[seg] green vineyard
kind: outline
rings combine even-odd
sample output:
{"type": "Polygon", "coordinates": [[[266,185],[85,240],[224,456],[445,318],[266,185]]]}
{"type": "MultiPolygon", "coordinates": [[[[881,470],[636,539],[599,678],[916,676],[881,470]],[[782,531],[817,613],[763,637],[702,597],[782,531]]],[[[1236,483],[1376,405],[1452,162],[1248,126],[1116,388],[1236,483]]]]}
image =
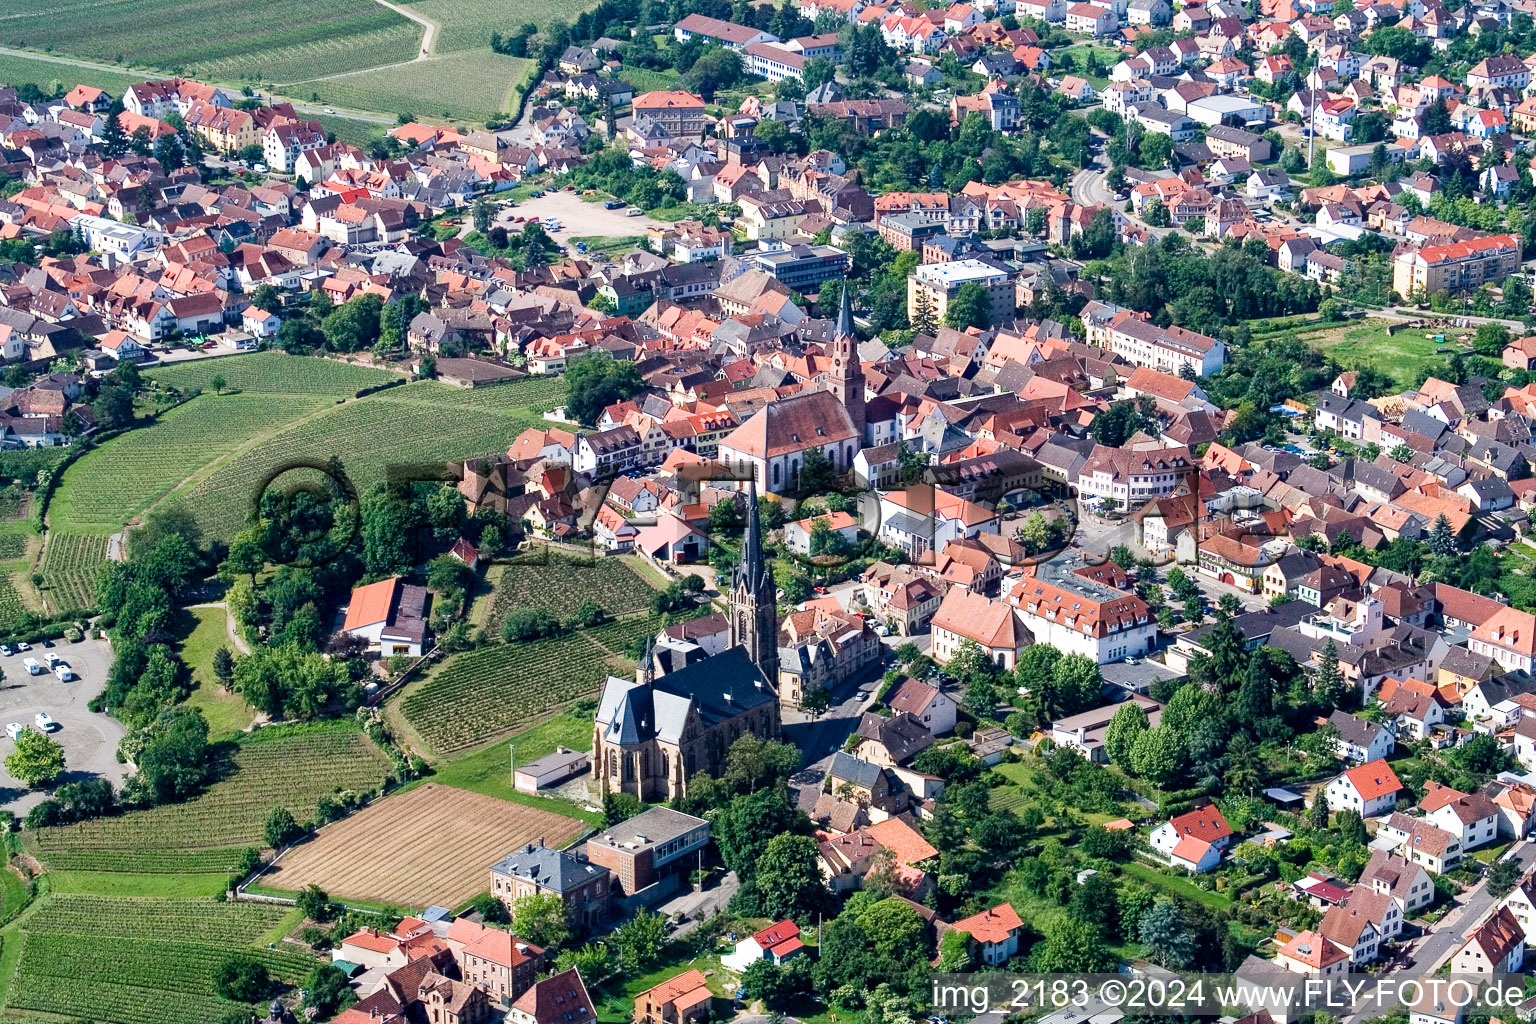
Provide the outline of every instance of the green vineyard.
{"type": "Polygon", "coordinates": [[[217,996],[214,975],[227,958],[238,954],[261,962],[276,980],[289,985],[299,982],[317,961],[300,952],[256,948],[255,943],[284,920],[288,908],[254,904],[236,904],[194,900],[151,900],[78,895],[51,895],[25,923],[22,935],[12,939],[23,946],[7,998],[7,1008],[79,1016],[106,1024],[205,1024],[222,1020],[242,1005],[217,996]]]}
{"type": "Polygon", "coordinates": [[[493,597],[488,628],[496,632],[508,612],[517,607],[544,607],[557,616],[567,614],[584,600],[593,600],[611,617],[647,610],[655,592],[621,560],[614,558],[578,560],[540,549],[531,557],[523,557],[504,567],[493,597]]]}
{"type": "Polygon", "coordinates": [[[624,654],[633,639],[658,631],[662,620],[648,615],[615,621],[604,626],[551,639],[522,643],[495,644],[456,656],[402,701],[401,712],[435,750],[443,752],[466,748],[511,730],[575,699],[595,695],[608,674],[624,671],[624,654]]]}
{"type": "Polygon", "coordinates": [[[59,612],[75,609],[86,610],[94,608],[96,600],[96,582],[106,564],[109,539],[107,534],[81,534],[50,531],[39,568],[42,579],[41,589],[50,611],[59,612]]]}
{"type": "Polygon", "coordinates": [[[401,378],[395,373],[323,359],[293,356],[277,350],[255,354],[185,362],[149,371],[145,376],[155,384],[174,389],[213,391],[213,377],[223,377],[225,390],[251,394],[314,395],[334,397],[350,397],[360,390],[401,378]]]}
{"type": "MultiPolygon", "coordinates": [[[[340,790],[373,790],[383,782],[388,768],[382,754],[350,725],[324,728],[305,727],[297,730],[263,730],[240,739],[226,767],[229,775],[190,801],[38,831],[36,841],[40,857],[49,862],[55,851],[126,850],[143,859],[151,851],[211,850],[262,843],[262,824],[272,807],[281,803],[300,820],[313,820],[317,799],[340,790]]],[[[186,865],[174,857],[161,862],[151,857],[114,870],[182,872],[186,865]]],[[[209,856],[213,859],[229,855],[227,850],[209,856]]]]}

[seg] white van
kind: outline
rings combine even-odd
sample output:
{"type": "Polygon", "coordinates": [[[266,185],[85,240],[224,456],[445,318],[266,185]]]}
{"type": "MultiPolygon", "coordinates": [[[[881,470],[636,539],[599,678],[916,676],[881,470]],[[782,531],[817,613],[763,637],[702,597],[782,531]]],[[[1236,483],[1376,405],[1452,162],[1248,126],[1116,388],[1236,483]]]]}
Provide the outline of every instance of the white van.
{"type": "Polygon", "coordinates": [[[76,677],[69,665],[65,663],[61,662],[53,667],[53,672],[60,681],[67,682],[73,681],[76,677]]]}
{"type": "Polygon", "coordinates": [[[24,663],[30,675],[37,675],[44,674],[45,670],[37,660],[37,659],[28,657],[24,663]]]}

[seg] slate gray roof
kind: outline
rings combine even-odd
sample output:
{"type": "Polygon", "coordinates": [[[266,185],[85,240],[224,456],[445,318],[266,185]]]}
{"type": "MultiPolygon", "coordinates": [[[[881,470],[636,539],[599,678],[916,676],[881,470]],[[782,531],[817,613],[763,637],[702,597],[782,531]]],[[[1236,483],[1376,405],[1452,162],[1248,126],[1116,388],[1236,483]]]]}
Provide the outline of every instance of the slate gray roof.
{"type": "Polygon", "coordinates": [[[883,769],[879,766],[855,757],[843,751],[836,751],[828,773],[828,779],[850,782],[859,787],[872,790],[878,783],[883,769]]]}
{"type": "Polygon", "coordinates": [[[1350,744],[1367,749],[1384,730],[1384,726],[1357,717],[1340,710],[1335,710],[1329,717],[1328,722],[1338,729],[1341,739],[1350,744]]]}
{"type": "Polygon", "coordinates": [[[529,843],[491,867],[493,872],[534,882],[546,889],[563,894],[607,874],[607,869],[592,864],[570,851],[553,849],[538,843],[529,843]]]}

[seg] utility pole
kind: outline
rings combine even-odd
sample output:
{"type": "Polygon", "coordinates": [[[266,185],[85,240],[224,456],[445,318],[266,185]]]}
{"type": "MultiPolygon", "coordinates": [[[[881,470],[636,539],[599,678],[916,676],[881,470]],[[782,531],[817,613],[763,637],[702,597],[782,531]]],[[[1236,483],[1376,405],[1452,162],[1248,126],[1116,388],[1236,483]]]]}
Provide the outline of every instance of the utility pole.
{"type": "Polygon", "coordinates": [[[513,792],[516,792],[515,773],[516,764],[515,759],[515,741],[509,741],[509,783],[513,792]]]}
{"type": "Polygon", "coordinates": [[[1317,94],[1316,88],[1310,88],[1309,93],[1310,102],[1308,119],[1309,141],[1308,168],[1309,172],[1312,168],[1315,157],[1315,146],[1317,131],[1315,117],[1317,94]]]}

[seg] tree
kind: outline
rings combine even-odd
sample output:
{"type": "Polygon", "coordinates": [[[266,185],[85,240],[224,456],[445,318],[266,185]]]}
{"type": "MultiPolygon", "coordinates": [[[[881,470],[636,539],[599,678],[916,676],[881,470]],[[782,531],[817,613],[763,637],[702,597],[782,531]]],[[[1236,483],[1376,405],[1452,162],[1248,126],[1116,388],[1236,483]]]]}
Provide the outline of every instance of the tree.
{"type": "Polygon", "coordinates": [[[563,899],[556,893],[522,896],[513,901],[511,914],[513,931],[521,938],[552,951],[557,950],[569,942],[573,933],[563,899]]]}
{"type": "Polygon", "coordinates": [[[128,148],[128,138],[121,124],[121,115],[124,109],[121,99],[112,101],[105,123],[103,138],[103,154],[111,159],[122,156],[128,148]]]}
{"type": "Polygon", "coordinates": [[[208,751],[208,724],[200,708],[173,706],[162,711],[132,739],[137,752],[134,761],[138,769],[129,786],[135,795],[146,803],[155,804],[185,800],[200,790],[214,770],[208,751]]]}
{"type": "Polygon", "coordinates": [[[830,690],[823,686],[811,686],[802,693],[801,708],[814,718],[818,718],[830,708],[831,700],[830,690]]]}
{"type": "Polygon", "coordinates": [[[304,915],[308,919],[316,921],[326,921],[330,915],[330,902],[328,893],[315,884],[310,884],[298,893],[295,899],[295,905],[304,915]]]}
{"type": "Polygon", "coordinates": [[[1340,706],[1344,698],[1345,688],[1340,670],[1337,646],[1331,637],[1325,643],[1321,652],[1314,687],[1319,701],[1329,710],[1340,706]]]}
{"type": "Polygon", "coordinates": [[[379,341],[381,330],[382,298],[373,292],[356,297],[337,307],[322,319],[320,325],[327,347],[336,352],[354,352],[372,348],[379,341]]]}
{"type": "Polygon", "coordinates": [[[328,1019],[356,1000],[356,995],[351,987],[347,973],[336,965],[328,963],[311,972],[305,980],[305,1006],[315,1009],[317,1019],[328,1019]]]}
{"type": "Polygon", "coordinates": [[[253,1003],[265,998],[271,991],[271,978],[266,967],[254,958],[244,954],[235,954],[225,959],[215,971],[215,989],[221,997],[239,1002],[253,1003]]]}
{"type": "Polygon", "coordinates": [[[275,286],[269,283],[263,283],[256,286],[250,294],[250,301],[251,305],[266,312],[276,314],[281,312],[283,305],[281,293],[275,286]]]}
{"type": "Polygon", "coordinates": [[[1046,928],[1046,938],[1030,951],[1029,969],[1036,972],[1080,974],[1113,971],[1118,959],[1108,948],[1103,939],[1089,923],[1067,918],[1057,920],[1046,928]]]}
{"type": "Polygon", "coordinates": [[[1452,557],[1457,553],[1458,547],[1456,538],[1446,514],[1440,513],[1434,523],[1428,541],[1429,550],[1437,557],[1447,558],[1452,557]]]}
{"type": "Polygon", "coordinates": [[[635,973],[649,969],[660,957],[666,934],[665,921],[660,915],[642,907],[636,914],[612,933],[611,941],[620,965],[626,972],[635,973]]]}
{"type": "Polygon", "coordinates": [[[1169,726],[1160,726],[1141,733],[1136,739],[1131,749],[1130,760],[1132,769],[1137,775],[1162,786],[1175,778],[1183,766],[1184,754],[1181,740],[1169,726]]]}
{"type": "Polygon", "coordinates": [[[586,426],[594,425],[604,408],[613,403],[629,398],[644,385],[633,361],[617,361],[604,349],[597,349],[570,363],[565,375],[569,394],[567,408],[570,415],[586,426]]]}
{"type": "Polygon", "coordinates": [[[1141,166],[1150,170],[1157,170],[1168,166],[1173,155],[1174,147],[1171,136],[1154,132],[1145,134],[1141,140],[1139,154],[1141,166]]]}
{"type": "Polygon", "coordinates": [[[1391,449],[1388,453],[1389,458],[1397,462],[1405,464],[1410,462],[1414,458],[1415,450],[1410,446],[1406,444],[1398,444],[1391,449]]]}
{"type": "Polygon", "coordinates": [[[1515,859],[1504,858],[1494,862],[1487,871],[1486,882],[1488,892],[1496,898],[1501,898],[1509,893],[1519,881],[1522,875],[1522,871],[1519,861],[1515,859]]]}
{"type": "Polygon", "coordinates": [[[984,330],[991,326],[991,302],[986,290],[977,282],[972,281],[961,285],[950,300],[945,310],[944,323],[950,328],[963,331],[971,327],[984,330]]]}
{"type": "Polygon", "coordinates": [[[798,827],[803,818],[784,798],[780,789],[772,788],[736,796],[715,816],[714,833],[722,860],[728,868],[744,878],[755,875],[768,845],[775,837],[798,827]]]}
{"type": "Polygon", "coordinates": [[[1321,831],[1328,828],[1330,813],[1326,795],[1322,790],[1318,790],[1314,796],[1313,804],[1308,808],[1308,823],[1311,828],[1321,831]]]}
{"type": "Polygon", "coordinates": [[[754,961],[741,976],[741,985],[748,999],[762,1001],[767,1009],[781,1015],[810,990],[809,958],[796,956],[781,965],[765,959],[754,961]]]}
{"type": "Polygon", "coordinates": [[[1129,701],[1116,709],[1106,729],[1104,743],[1106,752],[1111,762],[1122,767],[1130,766],[1133,751],[1138,738],[1149,729],[1149,720],[1144,709],[1134,701],[1129,701]]]}
{"type": "Polygon", "coordinates": [[[1500,358],[1504,349],[1510,342],[1510,333],[1502,324],[1490,322],[1479,325],[1474,335],[1472,346],[1476,353],[1494,359],[1500,358]]]}
{"type": "Polygon", "coordinates": [[[1138,934],[1150,960],[1165,968],[1184,969],[1193,965],[1196,945],[1196,935],[1187,925],[1178,907],[1171,899],[1161,898],[1143,913],[1137,923],[1138,934]]]}
{"type": "MultiPolygon", "coordinates": [[[[1453,127],[1445,100],[1441,98],[1432,102],[1421,115],[1421,136],[1425,137],[1449,133],[1453,127]]],[[[1380,41],[1376,37],[1384,33],[1399,31],[1411,36],[1407,29],[1400,29],[1396,26],[1391,26],[1372,33],[1371,38],[1374,44],[1379,45],[1380,41]]]]}
{"type": "Polygon", "coordinates": [[[276,806],[269,812],[264,825],[264,837],[269,847],[278,850],[303,833],[302,829],[286,807],[276,806]]]}
{"type": "Polygon", "coordinates": [[[53,782],[62,774],[65,764],[62,746],[50,736],[27,729],[16,735],[14,752],[4,757],[5,770],[14,778],[33,788],[53,782]]]}
{"type": "Polygon", "coordinates": [[[780,834],[770,840],[756,866],[755,881],[762,913],[771,919],[796,918],[804,919],[824,905],[826,893],[820,867],[820,859],[816,840],[807,836],[780,834]]]}

